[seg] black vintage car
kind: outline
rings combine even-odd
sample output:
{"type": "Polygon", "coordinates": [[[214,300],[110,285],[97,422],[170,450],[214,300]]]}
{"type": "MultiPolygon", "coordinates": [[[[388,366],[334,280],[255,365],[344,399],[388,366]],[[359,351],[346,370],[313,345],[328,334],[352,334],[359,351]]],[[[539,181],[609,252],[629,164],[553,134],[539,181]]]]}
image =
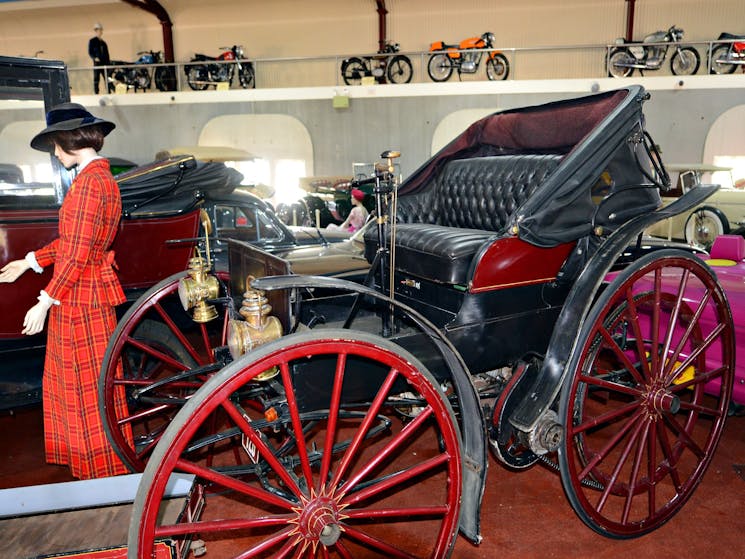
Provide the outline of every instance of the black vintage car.
{"type": "MultiPolygon", "coordinates": [[[[227,270],[227,239],[241,240],[272,253],[288,257],[296,247],[321,246],[349,239],[350,233],[307,227],[289,227],[278,218],[272,206],[250,192],[250,187],[242,185],[243,175],[221,162],[196,160],[192,155],[179,155],[156,161],[130,170],[115,177],[121,189],[125,216],[131,214],[158,216],[196,208],[204,209],[211,222],[210,245],[216,269],[227,270]]],[[[200,229],[200,240],[204,238],[204,230],[200,229]]]]}
{"type": "Polygon", "coordinates": [[[364,238],[371,271],[362,283],[291,274],[291,263],[239,241],[229,243],[229,271],[213,273],[199,260],[146,293],[120,321],[109,346],[100,381],[103,421],[122,459],[143,474],[130,525],[129,557],[149,557],[159,536],[191,537],[203,532],[213,541],[231,541],[238,557],[449,557],[459,532],[476,544],[480,541],[480,508],[490,451],[506,468],[494,476],[544,463],[558,471],[571,507],[589,528],[611,538],[637,538],[665,524],[682,508],[702,479],[722,433],[732,389],[735,357],[734,327],[727,297],[713,272],[690,251],[662,249],[640,257],[624,254],[649,225],[699,204],[716,186],[700,186],[664,208],[659,193],[670,187],[665,168],[644,126],[644,88],[634,87],[497,113],[478,121],[398,186],[391,171],[396,152],[383,152],[387,164],[367,181],[377,196],[377,219],[364,238]],[[192,473],[207,497],[222,502],[186,527],[161,520],[166,484],[172,473],[192,473]],[[113,413],[112,395],[123,388],[129,396],[129,411],[122,418],[113,413]]]}

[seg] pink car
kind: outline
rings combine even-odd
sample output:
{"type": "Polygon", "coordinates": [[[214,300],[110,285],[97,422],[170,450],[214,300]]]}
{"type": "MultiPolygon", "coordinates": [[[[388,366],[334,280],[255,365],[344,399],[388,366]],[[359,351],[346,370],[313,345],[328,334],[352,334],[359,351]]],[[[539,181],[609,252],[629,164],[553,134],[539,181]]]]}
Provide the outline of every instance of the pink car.
{"type": "MultiPolygon", "coordinates": [[[[660,353],[666,353],[675,364],[669,373],[678,377],[672,382],[679,385],[688,384],[695,374],[713,374],[721,364],[721,353],[714,345],[711,352],[707,354],[708,362],[697,360],[696,347],[707,343],[707,339],[718,325],[711,306],[706,303],[710,294],[708,287],[699,281],[688,278],[684,267],[678,268],[671,267],[663,270],[659,275],[663,287],[659,303],[661,310],[657,320],[669,319],[676,311],[683,317],[672,332],[670,341],[659,340],[666,343],[660,353]],[[682,291],[682,299],[679,304],[675,298],[682,291]],[[687,282],[681,290],[682,280],[687,282]],[[700,319],[696,317],[700,308],[700,319]]],[[[736,353],[745,337],[745,238],[738,235],[722,235],[717,237],[711,249],[709,257],[702,257],[726,293],[735,326],[736,353]]],[[[652,323],[655,319],[654,309],[657,302],[653,299],[655,274],[651,273],[635,281],[632,291],[638,304],[639,327],[644,336],[653,336],[652,323]]],[[[741,360],[735,368],[731,408],[745,405],[745,367],[741,360]]],[[[716,378],[706,384],[705,393],[718,393],[721,382],[716,378]]],[[[629,324],[625,321],[617,326],[624,336],[628,336],[629,324]]],[[[606,277],[610,282],[619,275],[614,272],[606,277]]],[[[633,359],[633,351],[627,351],[629,359],[633,359]]]]}

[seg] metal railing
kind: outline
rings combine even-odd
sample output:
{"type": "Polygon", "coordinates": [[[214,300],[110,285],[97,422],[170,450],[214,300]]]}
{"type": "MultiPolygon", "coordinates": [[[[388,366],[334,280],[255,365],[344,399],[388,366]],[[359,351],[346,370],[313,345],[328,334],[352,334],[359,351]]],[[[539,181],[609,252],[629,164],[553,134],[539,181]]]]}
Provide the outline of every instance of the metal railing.
{"type": "MultiPolygon", "coordinates": [[[[611,51],[619,47],[666,46],[672,49],[678,46],[691,46],[697,50],[702,62],[697,74],[711,73],[713,46],[743,41],[733,40],[711,40],[655,43],[643,43],[530,47],[520,48],[510,47],[479,50],[483,52],[498,51],[505,55],[510,65],[508,80],[593,78],[608,77],[608,62],[611,51]]],[[[193,64],[223,65],[244,62],[252,62],[255,73],[255,88],[272,88],[332,86],[347,87],[341,77],[341,62],[353,56],[361,58],[386,56],[379,53],[360,54],[313,57],[299,57],[248,59],[237,61],[220,61],[114,65],[95,67],[104,70],[105,77],[113,79],[117,70],[140,69],[147,70],[151,77],[149,91],[159,91],[155,86],[155,74],[158,69],[170,71],[174,81],[171,91],[190,91],[185,68],[193,64]]],[[[413,70],[412,83],[432,83],[427,72],[427,63],[435,52],[425,51],[396,52],[411,59],[413,70]]],[[[94,66],[68,68],[73,94],[93,93],[92,81],[94,66]]],[[[487,81],[485,69],[480,66],[476,73],[453,73],[450,81],[487,81]]],[[[232,83],[215,82],[210,84],[213,88],[241,89],[237,74],[234,70],[232,83]]],[[[670,75],[669,52],[667,62],[653,75],[670,75]]],[[[119,92],[133,92],[135,88],[120,85],[119,92]]],[[[471,49],[457,52],[480,52],[471,49]]],[[[482,67],[486,57],[482,57],[482,67]]]]}

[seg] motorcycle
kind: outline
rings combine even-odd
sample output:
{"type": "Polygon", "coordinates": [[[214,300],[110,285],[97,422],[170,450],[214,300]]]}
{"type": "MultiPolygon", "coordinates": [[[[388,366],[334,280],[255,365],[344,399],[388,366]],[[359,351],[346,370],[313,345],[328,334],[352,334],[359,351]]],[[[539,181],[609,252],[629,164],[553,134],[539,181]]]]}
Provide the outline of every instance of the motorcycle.
{"type": "Polygon", "coordinates": [[[406,55],[394,54],[400,51],[400,44],[387,42],[384,48],[378,51],[378,56],[353,57],[343,60],[341,66],[341,73],[344,83],[348,85],[361,85],[363,77],[374,77],[377,83],[390,83],[401,84],[410,82],[413,74],[413,68],[410,60],[406,55]]]}
{"type": "MultiPolygon", "coordinates": [[[[463,40],[457,45],[447,44],[442,41],[432,42],[429,51],[433,53],[430,57],[427,67],[430,78],[436,82],[446,81],[451,77],[453,70],[457,69],[459,80],[462,73],[473,74],[477,72],[486,49],[493,48],[495,38],[493,33],[487,32],[478,37],[473,37],[463,40]]],[[[487,53],[486,65],[486,75],[489,80],[506,80],[509,74],[509,64],[507,59],[500,51],[491,51],[487,53]]]]}
{"type": "Polygon", "coordinates": [[[642,76],[645,70],[660,70],[665,60],[670,46],[675,43],[674,52],[670,60],[670,67],[673,75],[692,75],[697,72],[700,64],[700,56],[693,47],[679,45],[683,38],[684,31],[673,25],[666,31],[658,31],[647,36],[641,41],[634,41],[627,44],[623,38],[618,38],[615,43],[620,46],[611,49],[607,59],[608,73],[610,77],[630,77],[637,68],[642,76]]]}
{"type": "Polygon", "coordinates": [[[244,59],[244,52],[242,46],[237,45],[230,47],[219,47],[224,52],[217,57],[213,57],[198,53],[190,60],[191,64],[184,65],[189,86],[195,90],[203,90],[212,85],[216,87],[219,82],[226,82],[231,85],[237,68],[239,82],[242,88],[255,88],[255,74],[253,64],[244,59]]]}
{"type": "Polygon", "coordinates": [[[735,70],[736,66],[741,66],[745,72],[745,35],[737,35],[724,32],[718,36],[718,41],[729,41],[725,43],[712,43],[709,54],[710,64],[709,74],[732,74],[735,70]]]}
{"type": "Polygon", "coordinates": [[[154,78],[156,87],[161,91],[171,91],[176,89],[176,77],[173,67],[158,66],[152,74],[149,66],[163,63],[163,53],[159,51],[139,51],[137,62],[112,61],[112,65],[117,66],[112,69],[108,80],[115,85],[119,83],[125,84],[128,89],[147,91],[150,87],[154,78]]]}

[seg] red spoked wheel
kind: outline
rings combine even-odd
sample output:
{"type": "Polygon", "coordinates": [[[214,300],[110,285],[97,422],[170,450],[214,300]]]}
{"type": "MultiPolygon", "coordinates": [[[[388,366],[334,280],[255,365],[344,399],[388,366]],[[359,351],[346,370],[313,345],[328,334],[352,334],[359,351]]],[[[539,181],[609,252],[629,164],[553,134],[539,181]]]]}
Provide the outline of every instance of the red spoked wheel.
{"type": "MultiPolygon", "coordinates": [[[[219,316],[208,323],[195,323],[184,309],[178,297],[179,279],[186,277],[186,273],[177,273],[163,280],[144,293],[128,310],[119,322],[109,342],[102,366],[99,385],[99,396],[104,427],[111,442],[121,459],[134,471],[141,471],[163,432],[181,407],[211,375],[223,366],[215,356],[215,349],[226,345],[228,313],[226,304],[215,305],[219,316]],[[125,415],[118,414],[114,402],[122,390],[126,393],[127,410],[125,415]]],[[[221,296],[228,296],[229,276],[225,273],[216,273],[221,285],[221,296]]]]}
{"type": "Polygon", "coordinates": [[[558,453],[563,487],[577,515],[599,534],[617,538],[637,537],[654,530],[670,519],[689,499],[707,469],[724,427],[733,382],[735,350],[732,316],[724,293],[713,274],[698,258],[682,251],[659,251],[632,264],[610,283],[596,302],[578,338],[576,358],[570,361],[570,375],[561,392],[560,411],[567,433],[558,453]]]}
{"type": "Polygon", "coordinates": [[[345,330],[328,329],[287,336],[258,348],[219,372],[184,406],[164,434],[147,465],[136,497],[129,533],[129,558],[150,557],[156,540],[165,537],[197,537],[206,543],[207,550],[219,557],[351,557],[442,558],[449,556],[458,530],[462,472],[459,435],[451,406],[431,374],[407,351],[378,336],[345,330]],[[202,518],[185,524],[163,524],[159,517],[166,485],[172,472],[190,473],[209,490],[202,518]],[[217,412],[229,417],[229,430],[241,432],[245,467],[223,466],[217,456],[210,466],[192,450],[202,445],[204,427],[217,412]],[[254,391],[263,386],[262,408],[242,405],[245,393],[254,391]]]}

